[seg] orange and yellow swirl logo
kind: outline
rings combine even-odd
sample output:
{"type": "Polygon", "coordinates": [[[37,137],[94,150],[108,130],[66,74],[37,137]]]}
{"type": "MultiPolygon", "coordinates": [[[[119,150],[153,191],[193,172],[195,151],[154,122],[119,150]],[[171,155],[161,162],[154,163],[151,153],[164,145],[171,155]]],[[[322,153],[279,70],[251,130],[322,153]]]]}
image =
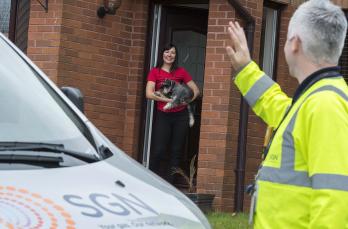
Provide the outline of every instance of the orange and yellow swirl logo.
{"type": "Polygon", "coordinates": [[[25,189],[20,189],[9,186],[0,186],[0,228],[13,229],[28,229],[26,228],[35,229],[48,228],[55,229],[59,228],[74,229],[76,228],[75,223],[70,214],[65,211],[64,208],[58,205],[53,201],[38,194],[32,193],[25,189]]]}

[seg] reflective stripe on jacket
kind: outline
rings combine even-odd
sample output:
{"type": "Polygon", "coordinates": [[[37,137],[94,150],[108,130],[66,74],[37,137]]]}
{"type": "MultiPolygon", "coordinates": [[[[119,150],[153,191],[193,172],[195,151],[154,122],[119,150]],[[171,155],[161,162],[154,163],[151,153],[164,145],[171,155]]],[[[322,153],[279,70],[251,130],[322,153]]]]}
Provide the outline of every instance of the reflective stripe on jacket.
{"type": "Polygon", "coordinates": [[[338,229],[348,228],[348,90],[347,85],[342,76],[322,79],[310,86],[291,106],[292,100],[283,93],[278,85],[261,71],[255,62],[251,62],[237,74],[235,81],[237,86],[255,113],[265,121],[271,127],[278,128],[270,147],[266,158],[259,172],[257,180],[257,196],[254,228],[261,229],[301,229],[308,228],[319,229],[323,228],[338,229]]]}

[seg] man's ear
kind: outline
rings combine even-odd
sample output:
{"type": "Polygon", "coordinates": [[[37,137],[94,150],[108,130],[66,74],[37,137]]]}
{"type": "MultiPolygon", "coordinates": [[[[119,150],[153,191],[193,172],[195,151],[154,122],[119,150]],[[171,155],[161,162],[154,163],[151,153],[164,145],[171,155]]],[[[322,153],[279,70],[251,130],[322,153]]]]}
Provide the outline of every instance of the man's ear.
{"type": "Polygon", "coordinates": [[[292,38],[293,39],[291,43],[291,51],[295,53],[299,52],[299,51],[302,47],[302,43],[300,38],[297,35],[292,38]]]}

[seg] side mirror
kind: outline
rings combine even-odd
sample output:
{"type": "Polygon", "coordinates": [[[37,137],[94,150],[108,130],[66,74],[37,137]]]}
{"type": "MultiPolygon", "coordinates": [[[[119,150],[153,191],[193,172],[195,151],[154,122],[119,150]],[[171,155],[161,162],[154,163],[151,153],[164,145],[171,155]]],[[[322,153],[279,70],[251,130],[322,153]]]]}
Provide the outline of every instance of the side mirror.
{"type": "Polygon", "coordinates": [[[61,91],[75,104],[80,111],[84,113],[84,106],[83,95],[79,89],[78,88],[70,87],[61,87],[61,91]]]}

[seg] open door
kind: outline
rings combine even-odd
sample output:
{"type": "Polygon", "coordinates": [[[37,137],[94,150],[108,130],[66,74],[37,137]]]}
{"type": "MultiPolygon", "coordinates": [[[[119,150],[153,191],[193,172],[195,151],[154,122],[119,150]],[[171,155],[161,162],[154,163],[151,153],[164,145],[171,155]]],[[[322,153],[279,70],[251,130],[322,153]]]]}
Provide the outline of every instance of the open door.
{"type": "MultiPolygon", "coordinates": [[[[199,4],[200,7],[195,7],[195,4],[182,5],[177,5],[173,4],[161,4],[159,12],[154,18],[158,18],[157,42],[151,42],[157,45],[156,52],[156,59],[161,57],[157,56],[159,51],[167,43],[173,43],[178,49],[179,66],[183,67],[188,71],[199,88],[202,96],[198,98],[192,103],[195,119],[195,125],[190,130],[186,145],[182,155],[182,160],[181,167],[188,172],[191,158],[198,153],[199,147],[199,141],[202,99],[203,93],[204,75],[205,55],[207,35],[208,9],[208,4],[199,4]]],[[[149,136],[144,141],[144,149],[147,149],[147,152],[143,151],[143,164],[147,166],[150,162],[144,160],[150,158],[148,154],[151,150],[151,135],[152,129],[148,124],[145,130],[145,136],[149,136]]],[[[156,109],[153,108],[147,109],[147,122],[150,123],[156,114],[156,109]],[[152,114],[151,120],[148,119],[152,114]]],[[[162,167],[166,168],[166,161],[164,161],[162,167]]],[[[180,178],[176,186],[181,186],[180,178]]]]}

